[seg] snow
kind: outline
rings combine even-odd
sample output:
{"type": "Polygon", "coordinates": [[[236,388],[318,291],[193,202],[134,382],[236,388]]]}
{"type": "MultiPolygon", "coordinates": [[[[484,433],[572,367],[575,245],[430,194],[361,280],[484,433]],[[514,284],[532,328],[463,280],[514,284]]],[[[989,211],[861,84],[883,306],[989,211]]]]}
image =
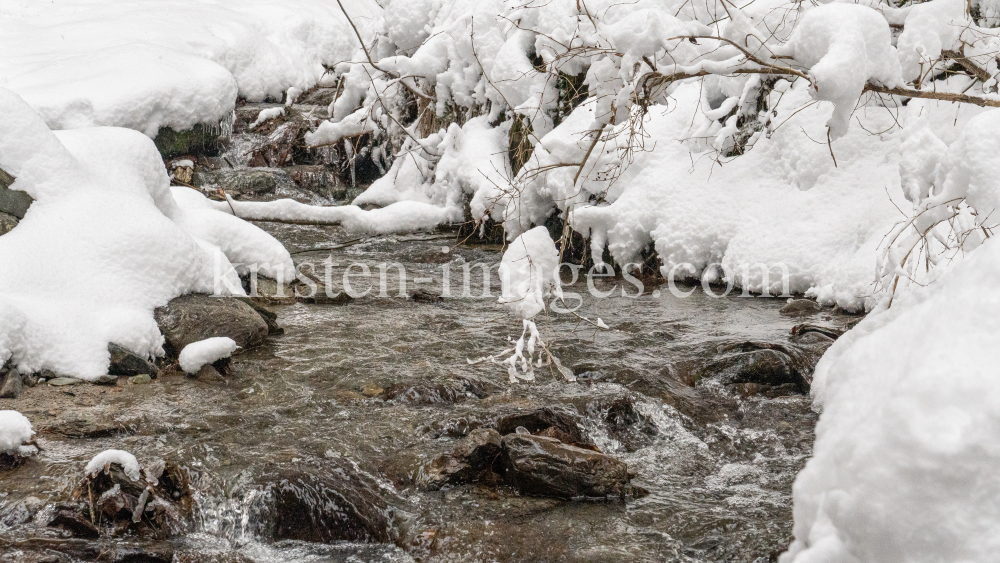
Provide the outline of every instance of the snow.
{"type": "Polygon", "coordinates": [[[90,477],[94,477],[107,468],[110,464],[117,464],[121,466],[125,474],[133,481],[139,481],[141,477],[140,466],[135,456],[126,451],[115,449],[109,449],[98,454],[89,462],[85,468],[85,474],[90,477]]]}
{"type": "Polygon", "coordinates": [[[552,295],[560,297],[562,293],[558,278],[559,256],[553,241],[545,227],[540,226],[523,233],[510,243],[502,258],[499,272],[503,284],[499,303],[504,305],[515,315],[524,320],[529,320],[545,309],[545,299],[552,295]]]}
{"type": "Polygon", "coordinates": [[[822,407],[814,454],[795,482],[795,541],[781,563],[880,561],[993,561],[1000,544],[1000,508],[994,500],[1000,495],[1000,480],[995,469],[1000,453],[1000,389],[994,381],[1000,353],[994,341],[1000,328],[1000,302],[989,289],[1000,274],[1000,245],[991,239],[925,290],[917,288],[897,299],[891,308],[871,315],[834,343],[817,367],[812,389],[822,407]]]}
{"type": "Polygon", "coordinates": [[[270,120],[284,115],[285,111],[285,107],[279,106],[280,107],[268,108],[260,111],[257,118],[249,125],[249,129],[253,129],[262,124],[270,120]]]}
{"type": "MultiPolygon", "coordinates": [[[[351,59],[359,42],[336,3],[319,0],[246,0],[222,3],[205,0],[174,0],[147,2],[140,0],[35,2],[31,0],[6,0],[0,10],[0,86],[20,94],[54,130],[105,125],[132,128],[153,137],[161,126],[182,130],[199,123],[217,123],[231,114],[238,95],[250,101],[279,100],[291,87],[302,91],[316,84],[326,72],[324,66],[351,59]]],[[[365,35],[380,10],[374,0],[344,0],[344,5],[365,35]]]]}
{"type": "Polygon", "coordinates": [[[166,170],[152,141],[141,133],[121,128],[88,128],[53,132],[15,93],[0,90],[0,167],[18,179],[10,188],[23,190],[36,199],[17,228],[0,239],[0,363],[10,359],[23,374],[49,369],[61,375],[92,379],[106,374],[109,362],[108,343],[113,341],[143,356],[163,355],[163,339],[154,320],[153,309],[182,294],[194,292],[244,294],[232,262],[270,264],[270,274],[291,266],[290,257],[277,241],[254,226],[217,211],[178,204],[170,189],[166,170]]]}
{"type": "Polygon", "coordinates": [[[858,4],[830,3],[806,12],[787,46],[797,61],[809,67],[809,74],[817,99],[833,102],[836,108],[828,124],[832,138],[837,139],[846,134],[851,116],[866,83],[870,80],[890,88],[899,85],[902,81],[900,62],[891,43],[891,34],[888,23],[877,10],[858,4]]]}
{"type": "Polygon", "coordinates": [[[228,357],[239,348],[235,341],[227,337],[214,337],[191,343],[184,347],[179,356],[179,366],[186,372],[192,374],[198,372],[203,366],[228,357]]]}
{"type": "Polygon", "coordinates": [[[21,445],[29,441],[34,433],[30,421],[23,415],[17,411],[9,410],[0,410],[0,453],[9,454],[13,454],[18,453],[21,445]]]}

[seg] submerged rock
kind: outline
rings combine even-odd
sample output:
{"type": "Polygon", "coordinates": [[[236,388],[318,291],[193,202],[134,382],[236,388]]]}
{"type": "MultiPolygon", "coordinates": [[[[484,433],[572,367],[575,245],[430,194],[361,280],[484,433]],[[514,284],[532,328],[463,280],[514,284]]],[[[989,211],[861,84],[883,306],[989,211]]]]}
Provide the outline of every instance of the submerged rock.
{"type": "Polygon", "coordinates": [[[190,294],[173,299],[165,306],[156,309],[154,315],[172,355],[176,355],[186,346],[191,343],[219,336],[232,338],[243,350],[264,344],[269,331],[267,323],[250,305],[232,297],[215,297],[204,294],[190,294]]]}
{"type": "Polygon", "coordinates": [[[787,316],[798,316],[815,314],[823,310],[820,304],[813,300],[807,299],[790,299],[787,304],[780,309],[780,314],[787,316]]]}
{"type": "Polygon", "coordinates": [[[610,456],[590,450],[567,445],[553,438],[520,433],[503,436],[502,445],[505,480],[523,494],[529,495],[567,499],[582,497],[600,498],[621,497],[631,494],[630,481],[626,464],[610,456]]]}
{"type": "Polygon", "coordinates": [[[151,363],[144,358],[119,345],[114,343],[109,343],[108,348],[110,356],[110,364],[108,370],[109,375],[122,376],[133,376],[141,374],[145,374],[151,376],[155,376],[158,371],[155,365],[151,363]]]}
{"type": "Polygon", "coordinates": [[[652,444],[659,432],[657,425],[647,416],[638,411],[633,400],[628,397],[622,397],[611,403],[604,418],[609,435],[620,443],[626,451],[632,452],[652,444]]]}

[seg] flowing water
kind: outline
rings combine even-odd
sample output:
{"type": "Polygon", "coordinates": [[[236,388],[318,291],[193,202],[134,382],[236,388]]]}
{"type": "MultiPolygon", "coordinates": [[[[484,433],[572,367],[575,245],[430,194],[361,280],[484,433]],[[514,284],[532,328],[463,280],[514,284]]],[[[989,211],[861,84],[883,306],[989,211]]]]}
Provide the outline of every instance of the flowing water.
{"type": "MultiPolygon", "coordinates": [[[[521,324],[496,304],[497,282],[491,298],[460,296],[462,263],[499,263],[499,247],[455,245],[454,237],[379,237],[341,248],[295,254],[297,261],[333,260],[336,280],[350,261],[368,264],[377,279],[379,263],[399,262],[406,268],[409,294],[417,287],[441,294],[443,266],[449,263],[455,298],[426,302],[398,297],[396,269],[389,269],[389,298],[370,295],[341,306],[298,303],[273,307],[286,333],[234,358],[232,374],[220,382],[167,376],[145,385],[34,387],[17,400],[0,399],[0,408],[17,408],[34,422],[43,452],[20,467],[0,475],[0,561],[48,561],[58,553],[82,559],[111,540],[69,540],[58,530],[44,527],[55,502],[65,498],[81,478],[84,464],[107,447],[128,450],[144,463],[159,457],[185,466],[197,492],[193,521],[166,541],[179,561],[773,561],[791,538],[791,482],[810,454],[816,416],[806,395],[767,397],[695,374],[725,348],[750,342],[796,345],[817,357],[820,351],[791,342],[791,327],[803,321],[778,314],[785,300],[731,296],[715,300],[698,287],[685,299],[647,284],[642,295],[620,279],[601,279],[596,289],[619,288],[607,298],[594,298],[582,281],[570,289],[584,296],[580,315],[604,321],[612,330],[600,330],[570,314],[551,314],[537,323],[553,354],[579,376],[573,384],[543,367],[534,382],[509,383],[506,368],[489,361],[469,362],[501,353],[521,334],[521,324]],[[472,427],[487,426],[500,415],[550,406],[577,414],[584,430],[601,450],[625,461],[648,496],[612,502],[567,501],[521,496],[502,486],[463,485],[430,492],[413,484],[421,466],[447,450],[472,427]],[[392,516],[390,534],[380,542],[276,540],[274,531],[288,515],[260,510],[254,487],[282,470],[319,473],[347,464],[372,477],[392,516]],[[637,439],[616,432],[604,421],[610,403],[629,396],[649,428],[637,439]]],[[[293,251],[334,246],[352,238],[336,228],[264,225],[293,251]]],[[[807,317],[810,323],[842,328],[852,319],[827,312],[807,317]]],[[[477,273],[471,287],[476,296],[483,290],[477,273]]],[[[140,547],[153,540],[133,539],[140,547]]]]}

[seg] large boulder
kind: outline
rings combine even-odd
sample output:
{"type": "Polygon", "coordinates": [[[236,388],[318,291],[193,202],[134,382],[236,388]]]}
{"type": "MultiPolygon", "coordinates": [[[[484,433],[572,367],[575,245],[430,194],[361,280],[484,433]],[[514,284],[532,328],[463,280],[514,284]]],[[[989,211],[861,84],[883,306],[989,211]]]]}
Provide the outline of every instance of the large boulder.
{"type": "Polygon", "coordinates": [[[504,478],[522,494],[567,499],[582,497],[598,498],[623,497],[631,493],[630,480],[626,464],[608,455],[562,443],[557,439],[523,433],[505,435],[501,442],[504,461],[504,478]]]}
{"type": "Polygon", "coordinates": [[[233,297],[215,297],[203,294],[190,294],[173,299],[166,306],[155,309],[155,318],[170,350],[175,356],[188,344],[212,337],[228,337],[234,340],[238,346],[244,349],[252,348],[263,344],[269,332],[268,323],[249,305],[233,297]]]}
{"type": "MultiPolygon", "coordinates": [[[[23,219],[29,207],[34,201],[32,197],[23,191],[10,189],[6,186],[11,185],[6,183],[0,177],[0,212],[8,214],[18,220],[23,219]]],[[[13,179],[9,176],[6,177],[11,179],[11,184],[13,183],[13,179]]]]}
{"type": "Polygon", "coordinates": [[[16,368],[9,365],[4,367],[0,367],[0,398],[18,398],[23,390],[22,376],[16,368]]]}

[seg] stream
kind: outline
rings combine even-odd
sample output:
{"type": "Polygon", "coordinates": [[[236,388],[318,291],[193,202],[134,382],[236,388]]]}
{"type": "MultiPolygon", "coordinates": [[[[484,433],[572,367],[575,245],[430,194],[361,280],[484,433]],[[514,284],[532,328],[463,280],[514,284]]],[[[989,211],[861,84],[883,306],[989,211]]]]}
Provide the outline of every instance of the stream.
{"type": "MultiPolygon", "coordinates": [[[[784,299],[709,296],[697,286],[686,299],[648,283],[641,296],[620,278],[599,279],[597,289],[617,288],[608,298],[594,298],[583,281],[565,289],[583,295],[579,314],[610,326],[602,331],[570,314],[544,314],[535,320],[552,353],[577,375],[570,383],[547,367],[537,369],[535,382],[509,383],[506,367],[481,358],[500,355],[521,335],[521,323],[496,303],[498,281],[490,298],[457,295],[444,301],[398,298],[396,269],[389,269],[389,298],[371,294],[344,305],[298,303],[272,306],[285,333],[234,357],[231,374],[219,381],[165,376],[144,385],[35,386],[17,400],[0,399],[0,408],[15,408],[32,420],[42,452],[17,468],[0,473],[0,561],[84,561],[108,550],[110,543],[134,545],[133,551],[119,550],[116,561],[158,561],[152,553],[168,553],[177,562],[590,561],[773,562],[791,540],[793,480],[810,455],[816,419],[807,394],[763,392],[760,384],[724,382],[705,369],[732,351],[760,345],[785,347],[811,367],[832,340],[792,337],[792,327],[805,322],[841,331],[857,318],[826,310],[797,318],[780,314],[784,299]],[[463,484],[431,490],[418,484],[422,468],[475,428],[492,426],[499,417],[544,408],[570,413],[596,447],[628,464],[633,484],[649,493],[615,501],[561,500],[520,495],[503,484],[463,484]],[[46,525],[57,503],[70,495],[92,456],[110,447],[132,452],[142,464],[160,458],[181,465],[190,476],[194,505],[186,525],[163,538],[78,539],[46,525]],[[305,487],[290,474],[352,486],[361,474],[387,521],[384,531],[346,539],[333,530],[296,528],[303,511],[321,513],[332,497],[321,486],[305,487]],[[262,503],[261,483],[287,482],[296,501],[287,506],[262,503]],[[608,415],[613,404],[630,404],[632,418],[624,425],[608,415]]],[[[334,280],[350,262],[367,264],[377,278],[379,264],[397,262],[406,267],[408,295],[418,287],[440,296],[445,263],[457,287],[463,263],[499,263],[500,247],[459,245],[454,237],[378,237],[338,249],[296,253],[296,261],[336,261],[334,280]]],[[[355,238],[337,228],[260,224],[293,251],[334,246],[355,238]]],[[[480,279],[472,279],[473,295],[482,292],[480,279]]]]}

